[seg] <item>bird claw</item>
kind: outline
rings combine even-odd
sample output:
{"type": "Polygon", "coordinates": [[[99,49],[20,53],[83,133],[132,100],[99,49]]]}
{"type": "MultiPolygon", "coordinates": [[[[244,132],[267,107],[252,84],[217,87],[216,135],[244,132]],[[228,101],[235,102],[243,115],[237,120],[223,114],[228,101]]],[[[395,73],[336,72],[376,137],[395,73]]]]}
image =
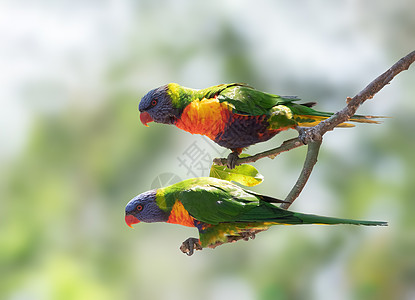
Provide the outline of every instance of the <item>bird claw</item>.
{"type": "Polygon", "coordinates": [[[252,240],[256,238],[254,237],[256,237],[254,232],[241,232],[240,235],[241,235],[243,240],[248,241],[249,239],[253,239],[252,240]]]}
{"type": "Polygon", "coordinates": [[[239,156],[237,152],[232,152],[228,155],[227,160],[227,167],[230,169],[234,169],[236,167],[236,163],[239,158],[239,156]]]}
{"type": "Polygon", "coordinates": [[[255,239],[256,235],[255,236],[256,232],[251,232],[248,231],[244,232],[240,232],[239,235],[233,236],[229,236],[227,237],[228,241],[228,243],[232,243],[242,239],[245,241],[248,241],[250,239],[255,239]]]}
{"type": "Polygon", "coordinates": [[[189,256],[193,255],[195,249],[196,250],[202,250],[202,245],[201,247],[199,239],[195,238],[188,238],[188,239],[184,241],[180,247],[180,250],[184,253],[189,256]]]}

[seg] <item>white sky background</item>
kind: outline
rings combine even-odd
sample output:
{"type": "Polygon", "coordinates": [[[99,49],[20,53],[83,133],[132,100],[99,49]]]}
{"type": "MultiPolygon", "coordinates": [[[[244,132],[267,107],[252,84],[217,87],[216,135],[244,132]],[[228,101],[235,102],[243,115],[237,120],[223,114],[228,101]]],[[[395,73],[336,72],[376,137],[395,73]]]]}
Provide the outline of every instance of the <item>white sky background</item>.
{"type": "MultiPolygon", "coordinates": [[[[215,35],[221,28],[218,24],[223,19],[228,20],[247,40],[254,61],[271,92],[274,81],[290,77],[300,81],[313,77],[318,78],[332,87],[352,84],[360,89],[391,64],[379,44],[380,39],[371,31],[361,29],[364,25],[359,17],[360,1],[346,1],[333,3],[329,1],[303,1],[300,10],[297,1],[289,2],[260,1],[253,4],[248,1],[220,1],[194,4],[184,1],[165,1],[160,11],[158,2],[143,1],[138,5],[133,1],[3,1],[0,5],[0,94],[2,106],[0,113],[0,161],[6,160],[24,148],[33,119],[40,114],[57,113],[67,108],[70,101],[80,101],[86,108],[102,104],[109,83],[104,74],[111,60],[122,59],[129,54],[132,39],[141,41],[143,49],[151,49],[153,44],[163,41],[170,45],[177,43],[180,52],[180,44],[192,43],[192,39],[203,34],[208,38],[215,35]]],[[[201,45],[199,53],[193,54],[180,70],[173,72],[151,55],[136,73],[120,80],[138,91],[150,89],[165,81],[175,81],[203,87],[211,83],[221,83],[221,57],[216,53],[206,52],[201,45]],[[150,69],[153,76],[147,76],[150,69]]],[[[376,113],[389,105],[386,100],[376,104],[376,113]]]]}
{"type": "Polygon", "coordinates": [[[2,107],[0,114],[0,127],[7,130],[1,130],[0,139],[2,144],[0,155],[7,157],[19,151],[24,146],[31,123],[34,117],[40,113],[58,113],[69,105],[68,101],[83,101],[83,106],[98,105],[106,88],[102,72],[106,66],[108,59],[115,55],[125,38],[128,27],[129,14],[128,7],[117,1],[107,2],[103,5],[98,2],[90,4],[79,2],[74,4],[70,1],[55,3],[49,2],[12,1],[0,4],[0,63],[0,88],[2,107]]]}

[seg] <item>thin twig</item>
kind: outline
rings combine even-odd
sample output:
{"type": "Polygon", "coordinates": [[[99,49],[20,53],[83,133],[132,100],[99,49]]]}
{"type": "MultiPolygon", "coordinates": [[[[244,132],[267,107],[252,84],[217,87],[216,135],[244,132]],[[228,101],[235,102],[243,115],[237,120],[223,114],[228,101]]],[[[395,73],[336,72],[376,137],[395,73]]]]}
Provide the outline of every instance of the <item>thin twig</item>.
{"type": "MultiPolygon", "coordinates": [[[[250,156],[239,158],[238,159],[236,165],[255,162],[260,159],[266,157],[273,159],[278,155],[282,153],[293,149],[304,145],[299,138],[292,138],[294,139],[287,140],[282,143],[279,147],[269,150],[250,156]]],[[[227,163],[227,159],[225,158],[216,158],[212,161],[218,165],[226,165],[227,163]]]]}
{"type": "Polygon", "coordinates": [[[318,155],[322,140],[317,141],[313,141],[308,144],[307,154],[306,157],[303,168],[297,181],[290,192],[285,199],[286,203],[282,203],[280,206],[281,208],[288,209],[289,207],[301,193],[309,178],[315,164],[316,164],[318,155]]]}

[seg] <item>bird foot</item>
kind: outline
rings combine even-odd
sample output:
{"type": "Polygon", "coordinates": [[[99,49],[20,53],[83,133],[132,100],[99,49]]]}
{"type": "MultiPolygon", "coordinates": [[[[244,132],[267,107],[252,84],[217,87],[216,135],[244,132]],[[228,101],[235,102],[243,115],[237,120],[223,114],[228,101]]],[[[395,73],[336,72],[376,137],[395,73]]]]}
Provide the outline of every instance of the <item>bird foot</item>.
{"type": "Polygon", "coordinates": [[[317,133],[313,128],[308,128],[297,126],[296,129],[297,130],[299,134],[298,138],[300,139],[302,143],[306,145],[312,142],[315,142],[322,141],[322,137],[321,134],[317,133]]]}
{"type": "Polygon", "coordinates": [[[250,239],[255,239],[256,236],[254,235],[257,233],[253,232],[240,232],[239,235],[235,236],[229,236],[227,237],[228,241],[228,243],[232,243],[242,239],[245,241],[248,241],[250,239]]]}
{"type": "Polygon", "coordinates": [[[236,167],[236,163],[239,158],[239,156],[237,152],[232,152],[228,155],[227,160],[227,167],[230,169],[234,169],[236,167]]]}
{"type": "Polygon", "coordinates": [[[180,247],[180,250],[184,253],[189,256],[193,255],[195,249],[196,250],[201,250],[203,249],[200,243],[199,239],[195,238],[188,238],[188,239],[184,241],[180,247]]]}
{"type": "Polygon", "coordinates": [[[251,240],[255,239],[256,236],[254,232],[241,232],[240,235],[242,236],[243,240],[248,241],[249,239],[253,239],[251,240]]]}

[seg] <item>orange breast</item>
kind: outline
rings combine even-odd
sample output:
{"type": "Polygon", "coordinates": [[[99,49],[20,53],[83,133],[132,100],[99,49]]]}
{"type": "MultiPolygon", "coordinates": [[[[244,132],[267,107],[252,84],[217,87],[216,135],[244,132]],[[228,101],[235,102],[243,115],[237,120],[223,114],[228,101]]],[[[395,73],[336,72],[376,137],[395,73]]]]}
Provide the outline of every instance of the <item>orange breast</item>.
{"type": "Polygon", "coordinates": [[[223,131],[230,115],[230,107],[225,103],[221,103],[216,98],[196,100],[192,102],[184,109],[180,119],[174,124],[179,128],[194,134],[201,134],[207,136],[213,140],[219,133],[223,131]]]}
{"type": "Polygon", "coordinates": [[[189,214],[180,201],[176,201],[173,207],[167,223],[179,224],[180,225],[191,227],[195,227],[194,222],[194,218],[189,215],[189,214]]]}

